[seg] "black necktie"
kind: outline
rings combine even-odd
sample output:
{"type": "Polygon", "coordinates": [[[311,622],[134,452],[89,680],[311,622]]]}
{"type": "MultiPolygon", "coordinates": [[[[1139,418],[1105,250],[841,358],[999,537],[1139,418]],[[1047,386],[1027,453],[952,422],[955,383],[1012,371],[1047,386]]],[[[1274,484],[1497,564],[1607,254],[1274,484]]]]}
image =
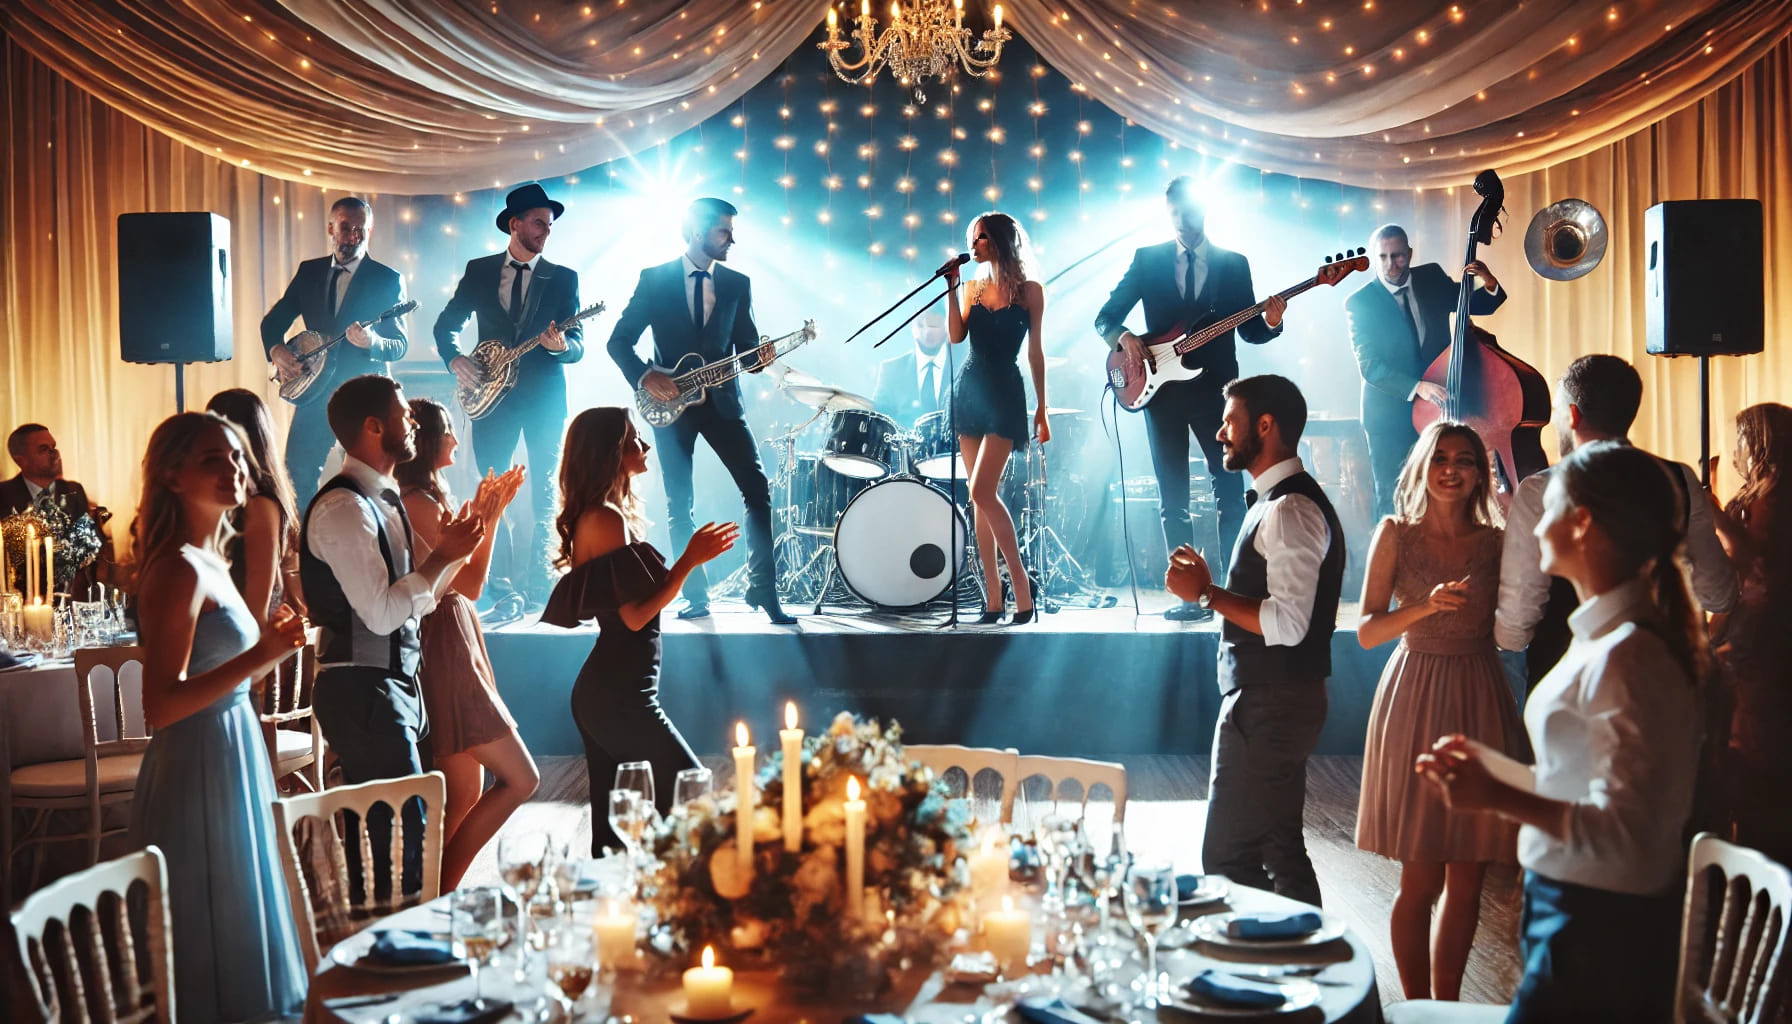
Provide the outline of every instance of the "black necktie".
{"type": "Polygon", "coordinates": [[[1186,261],[1184,275],[1184,296],[1186,305],[1191,308],[1195,305],[1196,299],[1194,278],[1195,262],[1195,254],[1191,251],[1185,251],[1186,261]]]}
{"type": "Polygon", "coordinates": [[[701,338],[704,322],[704,280],[708,275],[707,271],[697,270],[690,275],[694,280],[694,291],[692,311],[693,328],[696,335],[701,338]]]}
{"type": "Polygon", "coordinates": [[[508,265],[514,272],[510,293],[509,312],[512,320],[520,323],[523,313],[524,276],[530,265],[511,260],[508,265]]]}
{"type": "Polygon", "coordinates": [[[1406,315],[1408,321],[1412,326],[1415,339],[1422,348],[1424,339],[1421,323],[1414,304],[1412,290],[1410,285],[1401,289],[1397,293],[1402,308],[1406,315]]]}
{"type": "Polygon", "coordinates": [[[1259,499],[1258,492],[1254,489],[1247,489],[1244,496],[1247,510],[1254,505],[1259,499]]]}
{"type": "Polygon", "coordinates": [[[928,412],[936,411],[938,407],[937,383],[935,377],[936,369],[934,363],[930,362],[926,366],[922,388],[922,408],[928,412]]]}
{"type": "Polygon", "coordinates": [[[339,292],[339,286],[342,279],[347,276],[347,271],[341,265],[333,265],[332,274],[329,285],[330,314],[335,315],[339,310],[341,299],[339,292]]]}

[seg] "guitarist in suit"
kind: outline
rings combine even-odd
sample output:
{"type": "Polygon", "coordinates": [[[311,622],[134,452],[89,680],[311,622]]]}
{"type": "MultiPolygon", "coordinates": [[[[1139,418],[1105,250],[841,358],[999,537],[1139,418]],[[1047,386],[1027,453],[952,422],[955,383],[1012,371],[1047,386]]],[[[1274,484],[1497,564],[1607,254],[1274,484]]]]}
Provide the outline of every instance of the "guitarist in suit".
{"type": "Polygon", "coordinates": [[[913,346],[911,351],[881,362],[873,394],[873,403],[879,411],[891,417],[905,430],[912,429],[920,417],[943,408],[950,395],[950,384],[944,380],[946,369],[944,346],[947,334],[944,315],[934,309],[928,309],[913,324],[913,346]]]}
{"type": "MultiPolygon", "coordinates": [[[[678,397],[678,389],[671,376],[641,359],[634,348],[643,332],[652,329],[655,366],[669,368],[692,352],[705,363],[758,352],[751,372],[759,372],[776,357],[769,343],[763,345],[751,310],[750,278],[723,265],[734,240],[735,206],[719,198],[701,198],[687,208],[683,228],[687,251],[676,260],[643,270],[633,295],[617,322],[606,348],[632,387],[644,388],[663,401],[678,397]]],[[[750,584],[746,602],[765,611],[775,625],[795,622],[782,608],[776,591],[769,486],[743,407],[737,380],[708,391],[705,401],[685,410],[669,427],[654,428],[669,507],[669,524],[674,548],[682,548],[695,533],[692,458],[697,437],[702,436],[733,476],[745,503],[750,584]]],[[[708,616],[707,576],[700,567],[689,575],[684,589],[688,604],[677,613],[682,619],[708,616]]]]}
{"type": "MultiPolygon", "coordinates": [[[[1155,337],[1180,324],[1187,328],[1219,320],[1256,303],[1248,260],[1241,254],[1218,248],[1204,236],[1204,210],[1194,178],[1181,175],[1170,182],[1164,195],[1175,240],[1138,249],[1124,277],[1097,314],[1094,327],[1111,348],[1121,349],[1136,368],[1148,358],[1143,340],[1123,325],[1134,306],[1144,303],[1146,337],[1155,337]]],[[[1216,563],[1232,551],[1244,517],[1243,483],[1239,476],[1224,469],[1224,452],[1217,437],[1225,404],[1222,388],[1239,375],[1234,336],[1228,333],[1181,357],[1185,367],[1202,369],[1199,378],[1165,383],[1144,409],[1152,458],[1160,496],[1160,511],[1167,552],[1194,545],[1193,527],[1189,507],[1189,439],[1191,430],[1201,445],[1219,517],[1220,549],[1216,563]]],[[[1236,333],[1252,344],[1264,344],[1281,333],[1285,301],[1273,295],[1265,304],[1265,313],[1242,323],[1236,333]]],[[[1198,622],[1212,617],[1212,612],[1185,600],[1166,611],[1166,619],[1198,622]]]]}
{"type": "Polygon", "coordinates": [[[283,374],[299,370],[300,362],[283,337],[296,318],[302,318],[305,329],[332,339],[346,330],[345,343],[334,346],[324,356],[324,377],[308,388],[297,407],[288,431],[285,455],[298,506],[304,508],[314,494],[334,440],[325,414],[328,398],[342,381],[367,373],[386,374],[388,363],[404,358],[408,344],[401,317],[365,327],[382,313],[405,299],[404,281],[398,272],[366,255],[374,219],[370,203],[358,197],[346,196],[333,203],[326,226],[332,254],[302,262],[285,292],[263,318],[260,327],[265,353],[283,374]]]}
{"type": "MultiPolygon", "coordinates": [[[[1388,223],[1373,233],[1368,249],[1377,262],[1377,277],[1352,294],[1345,302],[1350,341],[1363,381],[1360,418],[1368,440],[1379,517],[1392,514],[1393,494],[1402,465],[1418,436],[1412,421],[1413,403],[1419,398],[1442,406],[1447,398],[1445,387],[1419,378],[1452,341],[1451,316],[1457,306],[1459,286],[1438,263],[1410,266],[1412,250],[1403,227],[1388,223]]],[[[1471,294],[1470,313],[1476,316],[1494,313],[1507,299],[1497,280],[1479,260],[1464,268],[1482,285],[1471,294]]]]}
{"type": "MultiPolygon", "coordinates": [[[[540,183],[529,183],[511,191],[495,223],[509,238],[506,251],[469,260],[455,292],[433,325],[437,352],[464,387],[483,383],[480,367],[456,348],[456,337],[470,316],[477,316],[477,340],[499,339],[513,347],[541,334],[542,342],[519,360],[517,385],[484,417],[472,423],[473,450],[481,473],[508,470],[520,437],[526,446],[531,509],[534,519],[520,567],[512,555],[499,571],[528,595],[531,608],[545,603],[549,580],[554,507],[551,491],[558,462],[561,436],[568,417],[564,365],[579,361],[584,353],[582,324],[561,332],[557,325],[573,317],[580,308],[578,277],[574,270],[546,261],[542,254],[554,223],[564,212],[564,205],[549,198],[540,183]]],[[[499,549],[510,556],[512,544],[500,542],[499,549]]]]}

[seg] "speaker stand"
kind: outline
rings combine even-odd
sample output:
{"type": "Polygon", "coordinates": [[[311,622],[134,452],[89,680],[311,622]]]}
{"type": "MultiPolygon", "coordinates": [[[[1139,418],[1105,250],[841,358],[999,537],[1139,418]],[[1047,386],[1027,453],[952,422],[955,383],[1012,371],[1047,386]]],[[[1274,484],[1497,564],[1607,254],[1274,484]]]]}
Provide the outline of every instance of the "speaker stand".
{"type": "Polygon", "coordinates": [[[1700,457],[1698,466],[1700,478],[1707,491],[1711,489],[1710,463],[1710,355],[1703,354],[1699,356],[1700,398],[1700,457]]]}
{"type": "Polygon", "coordinates": [[[184,369],[186,364],[181,362],[174,362],[176,409],[177,414],[185,412],[184,388],[184,369]]]}

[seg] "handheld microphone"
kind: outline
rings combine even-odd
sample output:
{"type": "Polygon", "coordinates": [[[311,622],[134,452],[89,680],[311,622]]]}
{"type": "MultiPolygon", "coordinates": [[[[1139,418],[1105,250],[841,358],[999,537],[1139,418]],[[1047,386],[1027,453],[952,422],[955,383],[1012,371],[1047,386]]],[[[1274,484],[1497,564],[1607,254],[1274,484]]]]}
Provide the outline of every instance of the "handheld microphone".
{"type": "Polygon", "coordinates": [[[949,259],[936,270],[934,277],[939,277],[944,275],[954,268],[968,263],[971,258],[970,253],[961,253],[949,259]]]}

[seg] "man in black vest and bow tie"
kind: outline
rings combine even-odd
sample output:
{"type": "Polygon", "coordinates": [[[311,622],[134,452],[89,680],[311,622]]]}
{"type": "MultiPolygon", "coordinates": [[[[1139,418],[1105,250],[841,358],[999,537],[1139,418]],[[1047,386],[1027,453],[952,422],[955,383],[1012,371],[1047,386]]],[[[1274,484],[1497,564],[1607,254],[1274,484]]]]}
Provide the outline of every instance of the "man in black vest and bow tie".
{"type": "Polygon", "coordinates": [[[919,418],[944,407],[950,396],[950,381],[945,380],[946,370],[945,345],[947,334],[944,314],[931,307],[915,321],[913,328],[913,346],[911,350],[881,363],[873,393],[873,403],[879,411],[891,417],[905,430],[912,429],[919,418]]]}
{"type": "MultiPolygon", "coordinates": [[[[678,398],[678,387],[666,371],[693,352],[703,364],[741,355],[751,372],[759,372],[776,357],[769,343],[763,345],[752,314],[749,278],[723,265],[734,242],[735,206],[719,198],[701,198],[687,208],[683,228],[688,250],[675,261],[645,269],[606,346],[632,388],[644,388],[662,401],[678,398]],[[655,365],[649,365],[634,351],[641,334],[652,328],[655,365]]],[[[695,531],[692,458],[697,437],[702,435],[732,475],[745,503],[750,584],[746,597],[748,604],[763,609],[774,624],[794,624],[779,604],[773,558],[769,486],[743,407],[737,380],[710,389],[704,402],[686,409],[671,425],[654,429],[669,506],[669,525],[674,549],[682,550],[695,531]]],[[[680,618],[698,618],[710,614],[706,575],[700,567],[688,576],[680,618]]]]}
{"type": "MultiPolygon", "coordinates": [[[[402,777],[425,771],[427,720],[417,683],[420,620],[434,608],[483,537],[484,524],[467,511],[444,522],[433,549],[413,537],[392,473],[397,464],[415,457],[415,424],[398,383],[381,375],[365,375],[343,382],[327,404],[327,418],[346,455],[341,472],[323,487],[306,511],[300,542],[300,564],[310,619],[323,630],[313,706],[319,725],[349,784],[402,777]]],[[[368,832],[374,861],[376,898],[386,898],[389,887],[391,809],[377,806],[369,815],[368,832]]],[[[412,893],[422,882],[422,809],[412,800],[404,808],[403,891],[412,893]]],[[[363,898],[358,842],[345,843],[353,899],[363,898]]]]}
{"type": "Polygon", "coordinates": [[[268,359],[283,373],[295,372],[301,363],[282,337],[296,318],[302,318],[306,331],[315,331],[329,341],[346,330],[347,338],[324,354],[324,376],[312,385],[301,398],[288,429],[285,458],[299,508],[305,507],[317,490],[319,479],[334,442],[326,415],[327,401],[340,383],[358,375],[387,372],[387,365],[404,357],[408,344],[401,317],[365,326],[405,298],[404,282],[398,272],[366,255],[373,224],[372,206],[360,197],[346,196],[333,203],[326,226],[332,255],[302,262],[286,291],[259,324],[268,359]]]}
{"type": "MultiPolygon", "coordinates": [[[[1135,305],[1144,302],[1145,336],[1154,338],[1181,324],[1183,329],[1224,318],[1256,304],[1248,260],[1243,255],[1215,247],[1205,236],[1203,208],[1194,178],[1182,176],[1170,181],[1164,196],[1176,240],[1138,249],[1125,275],[1097,314],[1094,326],[1111,347],[1123,350],[1136,367],[1148,358],[1143,340],[1123,324],[1135,305]]],[[[1215,436],[1221,421],[1222,387],[1239,374],[1234,335],[1229,333],[1182,357],[1183,366],[1202,369],[1199,378],[1166,383],[1144,408],[1167,551],[1193,543],[1194,535],[1189,506],[1189,432],[1201,443],[1219,519],[1220,557],[1232,548],[1243,517],[1242,486],[1236,476],[1222,471],[1223,455],[1215,436]]],[[[1262,315],[1241,323],[1236,333],[1252,344],[1263,344],[1281,333],[1285,301],[1272,295],[1262,315]]],[[[1165,613],[1172,620],[1205,620],[1211,613],[1185,601],[1165,613]]]]}
{"type": "Polygon", "coordinates": [[[1302,836],[1307,761],[1318,740],[1327,711],[1326,679],[1345,562],[1345,539],[1333,506],[1295,454],[1308,415],[1304,398],[1294,383],[1280,376],[1264,375],[1232,381],[1224,389],[1223,423],[1218,434],[1227,471],[1247,471],[1253,478],[1242,529],[1232,554],[1226,587],[1216,586],[1205,558],[1186,545],[1173,553],[1165,585],[1179,597],[1215,611],[1222,619],[1218,675],[1223,701],[1215,734],[1202,870],[1315,905],[1321,903],[1318,885],[1302,836]]]}
{"type": "Polygon", "coordinates": [[[555,539],[552,490],[562,436],[568,417],[564,366],[583,358],[582,324],[562,331],[558,328],[580,309],[578,276],[573,270],[546,261],[542,254],[553,225],[564,212],[564,205],[549,198],[540,183],[530,183],[511,191],[495,223],[510,238],[506,251],[470,260],[455,291],[433,326],[437,352],[462,386],[473,387],[483,382],[480,366],[457,349],[456,338],[470,316],[476,316],[477,342],[496,338],[512,348],[540,335],[543,340],[519,360],[517,384],[486,416],[472,423],[473,450],[481,474],[509,469],[520,437],[527,450],[528,482],[533,523],[519,555],[511,543],[498,543],[501,564],[493,570],[529,596],[532,607],[545,602],[555,539]]]}
{"type": "MultiPolygon", "coordinates": [[[[1443,386],[1419,379],[1452,341],[1452,314],[1458,305],[1459,285],[1436,262],[1411,267],[1412,250],[1403,227],[1388,223],[1373,233],[1368,250],[1377,263],[1377,277],[1353,293],[1345,302],[1350,340],[1364,382],[1361,394],[1361,419],[1369,446],[1379,517],[1393,514],[1393,493],[1403,464],[1418,435],[1412,420],[1414,401],[1421,399],[1442,406],[1448,396],[1443,386]]],[[[1471,293],[1470,313],[1475,316],[1492,314],[1507,297],[1485,265],[1478,260],[1465,267],[1465,273],[1478,278],[1480,286],[1471,293]]]]}

